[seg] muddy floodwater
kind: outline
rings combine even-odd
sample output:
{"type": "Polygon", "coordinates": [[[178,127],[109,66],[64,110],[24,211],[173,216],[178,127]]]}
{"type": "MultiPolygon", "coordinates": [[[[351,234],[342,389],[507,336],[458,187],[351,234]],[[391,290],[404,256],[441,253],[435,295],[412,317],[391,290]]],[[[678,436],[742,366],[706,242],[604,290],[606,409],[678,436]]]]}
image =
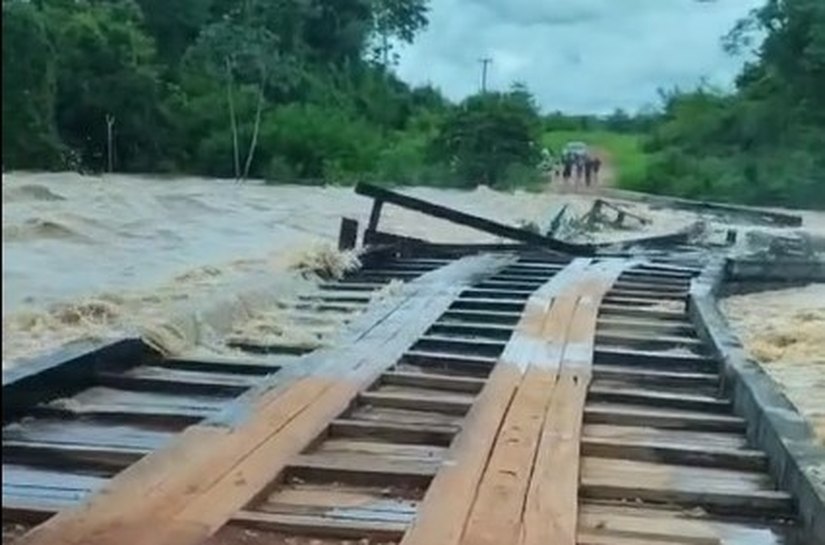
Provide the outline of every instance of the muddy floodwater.
{"type": "MultiPolygon", "coordinates": [[[[287,297],[314,284],[289,270],[312,252],[326,252],[336,241],[342,215],[366,224],[372,201],[356,195],[350,187],[271,186],[205,179],[128,176],[87,177],[74,174],[36,174],[14,173],[3,175],[3,367],[10,367],[75,339],[95,340],[131,333],[143,334],[170,351],[187,348],[186,339],[197,344],[200,315],[222,306],[224,301],[245,304],[240,295],[257,287],[261,293],[275,289],[287,297]]],[[[825,432],[825,334],[825,289],[821,287],[731,298],[724,306],[749,348],[783,387],[790,398],[825,432]]],[[[553,193],[499,193],[483,187],[472,191],[407,188],[406,193],[511,224],[546,226],[563,205],[568,205],[569,217],[584,214],[594,202],[591,196],[553,193]]],[[[387,205],[381,222],[384,230],[437,241],[480,242],[496,240],[479,232],[387,205]]],[[[667,232],[690,225],[698,218],[692,214],[627,203],[628,208],[652,220],[652,224],[586,234],[585,240],[611,241],[640,235],[667,232]]],[[[235,315],[223,316],[228,331],[243,337],[279,334],[282,317],[275,307],[258,312],[235,315]]],[[[825,234],[825,214],[805,213],[806,227],[825,234]]],[[[570,240],[581,240],[580,233],[561,233],[570,240]]]]}
{"type": "Polygon", "coordinates": [[[820,440],[825,444],[825,284],[814,284],[801,288],[785,289],[730,297],[724,300],[721,305],[729,320],[748,351],[763,366],[779,385],[788,398],[812,424],[820,440]]]}
{"type": "MultiPolygon", "coordinates": [[[[136,176],[87,177],[69,173],[47,174],[12,173],[3,175],[3,367],[74,339],[95,339],[131,330],[165,318],[182,306],[194,308],[211,298],[224,297],[282,273],[307,250],[335,243],[341,216],[356,218],[365,226],[372,201],[356,195],[350,187],[269,186],[252,182],[240,185],[231,181],[191,178],[166,179],[136,176]]],[[[558,195],[517,192],[509,195],[482,188],[469,192],[412,187],[410,194],[513,224],[528,222],[545,225],[562,200],[558,195]]],[[[472,242],[495,240],[488,235],[387,205],[381,229],[441,241],[472,242]]],[[[592,201],[589,197],[565,196],[563,201],[582,213],[592,201]]],[[[648,229],[672,229],[679,224],[669,217],[648,229]]],[[[633,236],[633,232],[604,233],[605,238],[633,236]]]]}

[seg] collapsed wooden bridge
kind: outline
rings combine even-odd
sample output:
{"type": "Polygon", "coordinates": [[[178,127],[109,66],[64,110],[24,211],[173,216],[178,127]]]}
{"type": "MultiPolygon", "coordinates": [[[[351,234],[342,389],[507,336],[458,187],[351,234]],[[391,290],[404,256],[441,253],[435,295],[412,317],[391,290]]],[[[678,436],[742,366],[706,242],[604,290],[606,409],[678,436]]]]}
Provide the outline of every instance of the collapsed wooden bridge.
{"type": "MultiPolygon", "coordinates": [[[[199,361],[164,358],[133,338],[82,354],[56,356],[3,377],[3,539],[28,544],[279,544],[400,543],[404,545],[513,544],[645,545],[825,543],[824,487],[810,478],[809,468],[825,460],[804,423],[761,375],[756,377],[729,340],[712,300],[725,272],[722,259],[690,244],[684,233],[632,241],[634,252],[568,244],[375,188],[361,187],[377,201],[364,239],[371,245],[362,268],[321,286],[321,294],[299,296],[294,309],[306,313],[338,313],[350,319],[327,346],[308,352],[288,346],[265,346],[272,360],[199,361]],[[383,203],[404,206],[509,238],[513,243],[470,245],[435,244],[379,231],[378,225],[383,203]],[[378,301],[371,296],[394,279],[404,284],[378,301]]],[[[358,227],[345,221],[341,245],[353,246],[358,227]]]]}

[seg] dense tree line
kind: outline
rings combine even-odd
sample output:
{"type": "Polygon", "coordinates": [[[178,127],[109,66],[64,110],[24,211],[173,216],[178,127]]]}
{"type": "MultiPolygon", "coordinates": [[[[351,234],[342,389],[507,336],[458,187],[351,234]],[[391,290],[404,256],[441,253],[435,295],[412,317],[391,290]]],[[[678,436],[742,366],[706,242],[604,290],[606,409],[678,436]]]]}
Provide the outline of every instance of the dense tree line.
{"type": "Polygon", "coordinates": [[[538,111],[525,89],[473,98],[460,105],[451,104],[431,87],[412,88],[393,76],[394,44],[412,41],[427,24],[428,0],[3,0],[3,165],[5,169],[77,169],[97,172],[109,169],[128,172],[178,172],[236,178],[258,177],[280,181],[350,182],[361,179],[403,183],[500,184],[513,163],[531,169],[538,111]],[[491,155],[486,148],[515,131],[515,143],[491,155]],[[472,126],[485,122],[485,143],[463,141],[480,137],[472,126]]]}
{"type": "Polygon", "coordinates": [[[688,92],[672,92],[665,95],[662,116],[652,130],[644,148],[652,155],[645,180],[636,188],[691,197],[714,198],[760,204],[778,204],[825,207],[825,3],[821,0],[768,0],[765,5],[740,22],[724,41],[732,51],[751,50],[755,57],[738,76],[736,93],[725,93],[706,88],[688,92]]]}

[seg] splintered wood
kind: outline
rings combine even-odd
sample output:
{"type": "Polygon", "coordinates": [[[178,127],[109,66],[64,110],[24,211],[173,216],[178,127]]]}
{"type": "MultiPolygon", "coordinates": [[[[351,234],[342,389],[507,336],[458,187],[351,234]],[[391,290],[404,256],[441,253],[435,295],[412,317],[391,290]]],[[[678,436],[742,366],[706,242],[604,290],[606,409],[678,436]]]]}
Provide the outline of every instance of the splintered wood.
{"type": "Polygon", "coordinates": [[[585,399],[591,376],[591,361],[599,303],[624,266],[612,263],[591,264],[588,260],[577,260],[530,297],[522,318],[480,397],[473,406],[463,430],[447,455],[447,461],[436,476],[419,508],[416,520],[402,541],[402,545],[454,545],[545,544],[576,545],[580,436],[585,399]]]}

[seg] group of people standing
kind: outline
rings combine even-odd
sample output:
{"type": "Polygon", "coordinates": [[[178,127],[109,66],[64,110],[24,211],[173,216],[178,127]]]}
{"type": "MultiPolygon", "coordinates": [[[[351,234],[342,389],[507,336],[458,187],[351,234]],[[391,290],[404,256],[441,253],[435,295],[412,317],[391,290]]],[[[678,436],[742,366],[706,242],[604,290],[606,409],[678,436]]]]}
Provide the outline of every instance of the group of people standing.
{"type": "Polygon", "coordinates": [[[591,186],[594,182],[598,183],[598,177],[601,166],[601,160],[597,157],[588,153],[589,154],[566,154],[561,157],[560,162],[557,168],[557,174],[560,174],[566,185],[575,175],[575,182],[578,186],[583,179],[587,187],[591,186]]]}

